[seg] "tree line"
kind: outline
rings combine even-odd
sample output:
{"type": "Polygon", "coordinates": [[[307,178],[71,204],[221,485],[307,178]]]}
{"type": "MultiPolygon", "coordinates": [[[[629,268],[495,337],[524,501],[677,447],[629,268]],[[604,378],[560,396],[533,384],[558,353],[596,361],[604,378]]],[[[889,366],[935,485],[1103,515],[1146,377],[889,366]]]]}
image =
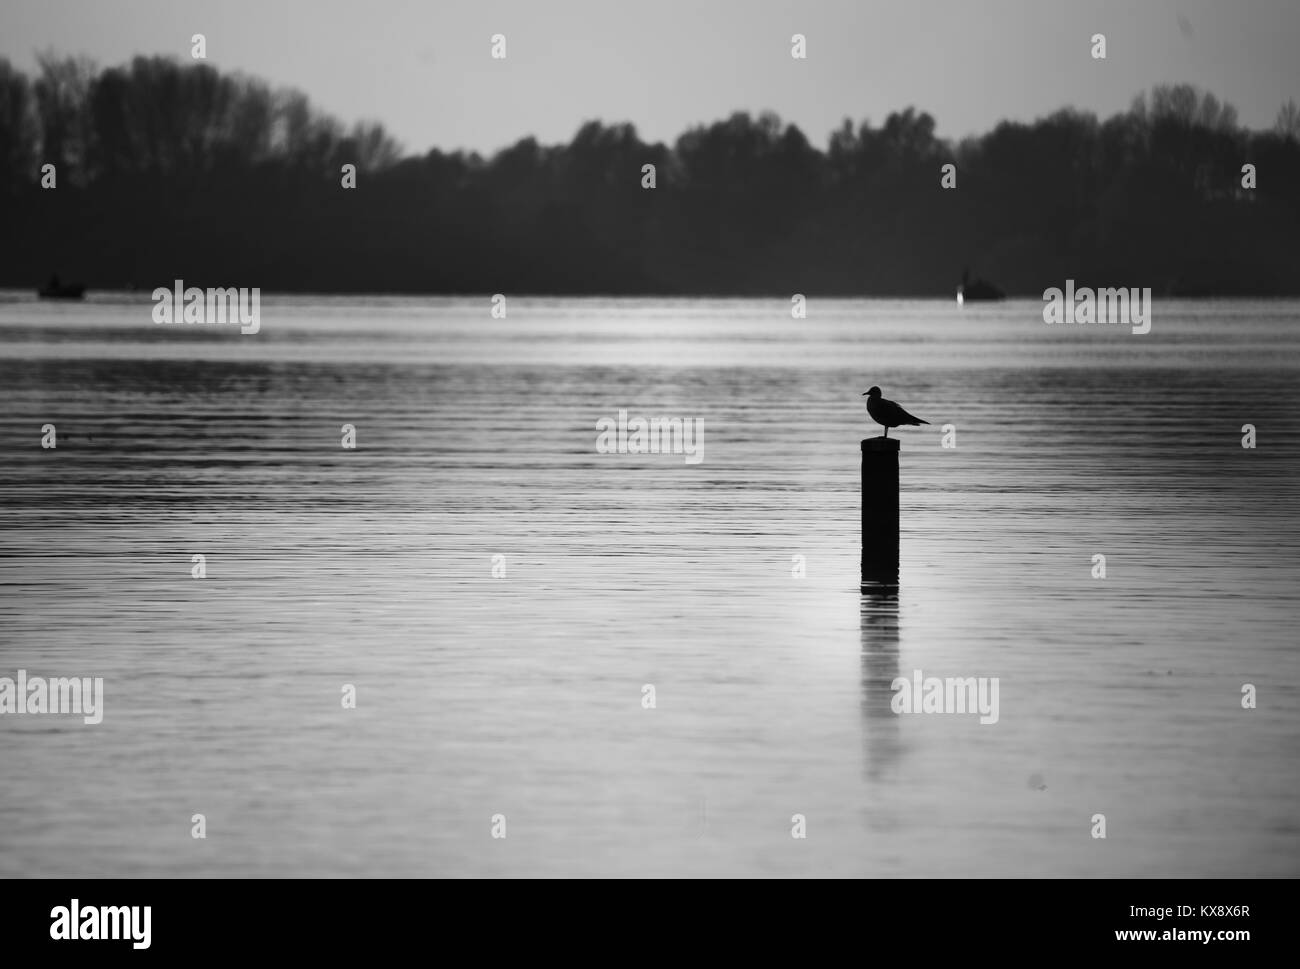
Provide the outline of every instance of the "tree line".
{"type": "Polygon", "coordinates": [[[985,134],[956,141],[936,138],[934,117],[910,107],[890,114],[878,126],[846,119],[821,148],[772,113],[740,114],[683,132],[672,145],[644,142],[631,124],[585,123],[567,145],[544,145],[528,136],[488,157],[462,151],[407,154],[379,124],[343,125],[293,90],[275,90],[257,79],[153,56],[102,70],[84,59],[46,54],[32,78],[0,59],[0,286],[35,287],[54,272],[97,288],[152,288],[180,278],[193,285],[249,285],[272,291],[692,295],[951,295],[965,267],[1015,294],[1035,295],[1072,277],[1082,286],[1149,286],[1160,295],[1300,295],[1295,249],[1300,223],[1300,112],[1288,101],[1271,130],[1245,130],[1232,107],[1187,84],[1157,87],[1108,120],[1067,108],[1031,123],[1002,122],[985,134]],[[356,165],[356,189],[342,188],[344,165],[356,165]],[[654,165],[654,188],[646,188],[645,165],[654,165]]]}

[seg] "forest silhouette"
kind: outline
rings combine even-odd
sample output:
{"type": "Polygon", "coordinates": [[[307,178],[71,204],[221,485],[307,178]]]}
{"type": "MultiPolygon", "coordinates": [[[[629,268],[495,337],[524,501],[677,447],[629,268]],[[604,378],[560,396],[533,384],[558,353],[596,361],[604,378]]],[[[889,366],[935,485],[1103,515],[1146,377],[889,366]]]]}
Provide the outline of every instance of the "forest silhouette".
{"type": "Polygon", "coordinates": [[[378,124],[346,125],[314,109],[304,94],[204,66],[148,56],[104,70],[83,59],[45,54],[32,77],[0,59],[0,286],[35,288],[55,272],[96,289],[151,288],[179,279],[196,286],[258,286],[269,291],[427,293],[951,296],[964,268],[994,281],[1011,295],[1034,295],[1071,277],[1080,285],[1149,287],[1163,295],[1298,295],[1300,278],[1295,256],[1300,227],[1300,112],[1288,101],[1271,131],[1245,130],[1232,107],[1188,85],[1159,86],[1108,120],[1066,108],[1032,123],[1003,122],[985,134],[955,142],[938,139],[931,115],[910,108],[889,114],[879,126],[846,120],[822,149],[771,113],[741,114],[684,132],[673,145],[643,143],[632,124],[585,123],[567,145],[546,146],[529,136],[489,157],[457,151],[407,155],[378,124]],[[956,189],[941,188],[941,166],[956,165],[956,189]],[[41,188],[41,167],[56,165],[57,188],[41,188]],[[344,164],[357,166],[357,188],[341,188],[344,164]],[[1257,188],[1242,187],[1245,164],[1256,166],[1257,188]],[[646,164],[656,165],[656,188],[641,187],[646,164]]]}

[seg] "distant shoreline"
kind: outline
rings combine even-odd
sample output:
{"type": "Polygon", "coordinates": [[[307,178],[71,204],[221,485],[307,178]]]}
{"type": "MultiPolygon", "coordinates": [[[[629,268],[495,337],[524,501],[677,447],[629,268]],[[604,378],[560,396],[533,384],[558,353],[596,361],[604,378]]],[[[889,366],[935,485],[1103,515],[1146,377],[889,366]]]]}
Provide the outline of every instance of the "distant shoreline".
{"type": "Polygon", "coordinates": [[[0,155],[0,204],[7,226],[0,238],[0,284],[36,288],[56,275],[67,284],[159,286],[180,278],[207,285],[293,292],[435,295],[467,292],[655,296],[954,298],[965,274],[997,291],[1032,299],[1071,278],[1081,286],[1138,288],[1158,298],[1300,296],[1293,244],[1300,230],[1300,108],[1288,100],[1271,130],[1244,129],[1232,106],[1189,84],[1157,85],[1108,119],[1066,107],[1030,124],[1008,122],[958,142],[937,137],[935,117],[911,106],[876,121],[846,119],[819,144],[771,111],[740,111],[685,131],[671,144],[645,142],[631,123],[585,122],[567,144],[545,145],[528,135],[490,157],[437,150],[406,156],[378,125],[351,126],[314,112],[304,97],[202,64],[143,57],[107,70],[53,57],[31,79],[0,59],[0,78],[10,91],[11,143],[0,155]],[[38,91],[63,91],[57,112],[38,91]]]}
{"type": "MultiPolygon", "coordinates": [[[[791,294],[763,292],[751,293],[555,292],[507,292],[509,300],[636,300],[660,302],[714,300],[759,301],[771,300],[788,304],[791,294]]],[[[345,291],[276,289],[262,287],[261,297],[387,299],[431,299],[462,302],[482,302],[488,307],[494,294],[487,292],[387,291],[349,290],[345,291]]],[[[1007,303],[1043,303],[1043,294],[1009,293],[1005,300],[973,303],[958,308],[953,294],[915,293],[883,294],[804,293],[810,304],[827,301],[842,302],[907,301],[951,304],[968,314],[1007,303]]],[[[1185,294],[1156,291],[1155,298],[1188,302],[1271,301],[1283,302],[1300,300],[1300,293],[1261,293],[1239,292],[1185,294]]],[[[137,302],[148,305],[153,287],[132,289],[118,288],[96,288],[91,284],[81,305],[108,302],[103,297],[113,297],[113,302],[137,302]]],[[[35,286],[0,285],[0,300],[7,302],[39,302],[35,286]]]]}

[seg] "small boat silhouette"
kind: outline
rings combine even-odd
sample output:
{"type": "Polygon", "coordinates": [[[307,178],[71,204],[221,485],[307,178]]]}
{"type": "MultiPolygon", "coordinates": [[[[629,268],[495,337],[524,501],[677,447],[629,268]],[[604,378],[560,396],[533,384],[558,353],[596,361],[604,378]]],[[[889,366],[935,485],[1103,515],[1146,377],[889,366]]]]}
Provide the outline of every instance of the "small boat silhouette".
{"type": "Polygon", "coordinates": [[[62,284],[57,275],[53,275],[47,285],[37,292],[40,299],[80,300],[84,298],[86,287],[81,284],[62,284]]]}
{"type": "Polygon", "coordinates": [[[963,270],[962,281],[957,290],[957,301],[959,305],[969,301],[997,301],[1005,298],[1005,293],[992,283],[979,277],[970,278],[968,270],[963,270]]]}

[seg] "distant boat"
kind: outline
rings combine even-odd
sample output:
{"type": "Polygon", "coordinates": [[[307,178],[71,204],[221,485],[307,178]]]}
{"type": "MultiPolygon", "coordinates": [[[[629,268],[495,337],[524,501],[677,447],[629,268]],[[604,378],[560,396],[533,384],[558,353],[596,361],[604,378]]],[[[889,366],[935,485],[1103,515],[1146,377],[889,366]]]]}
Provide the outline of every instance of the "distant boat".
{"type": "Polygon", "coordinates": [[[62,284],[57,276],[53,276],[44,288],[37,291],[40,299],[80,300],[84,298],[86,287],[80,284],[62,284]]]}
{"type": "Polygon", "coordinates": [[[968,301],[996,301],[1005,299],[1005,293],[989,281],[978,277],[970,278],[968,271],[963,271],[962,282],[957,289],[957,301],[960,306],[968,301]]]}

